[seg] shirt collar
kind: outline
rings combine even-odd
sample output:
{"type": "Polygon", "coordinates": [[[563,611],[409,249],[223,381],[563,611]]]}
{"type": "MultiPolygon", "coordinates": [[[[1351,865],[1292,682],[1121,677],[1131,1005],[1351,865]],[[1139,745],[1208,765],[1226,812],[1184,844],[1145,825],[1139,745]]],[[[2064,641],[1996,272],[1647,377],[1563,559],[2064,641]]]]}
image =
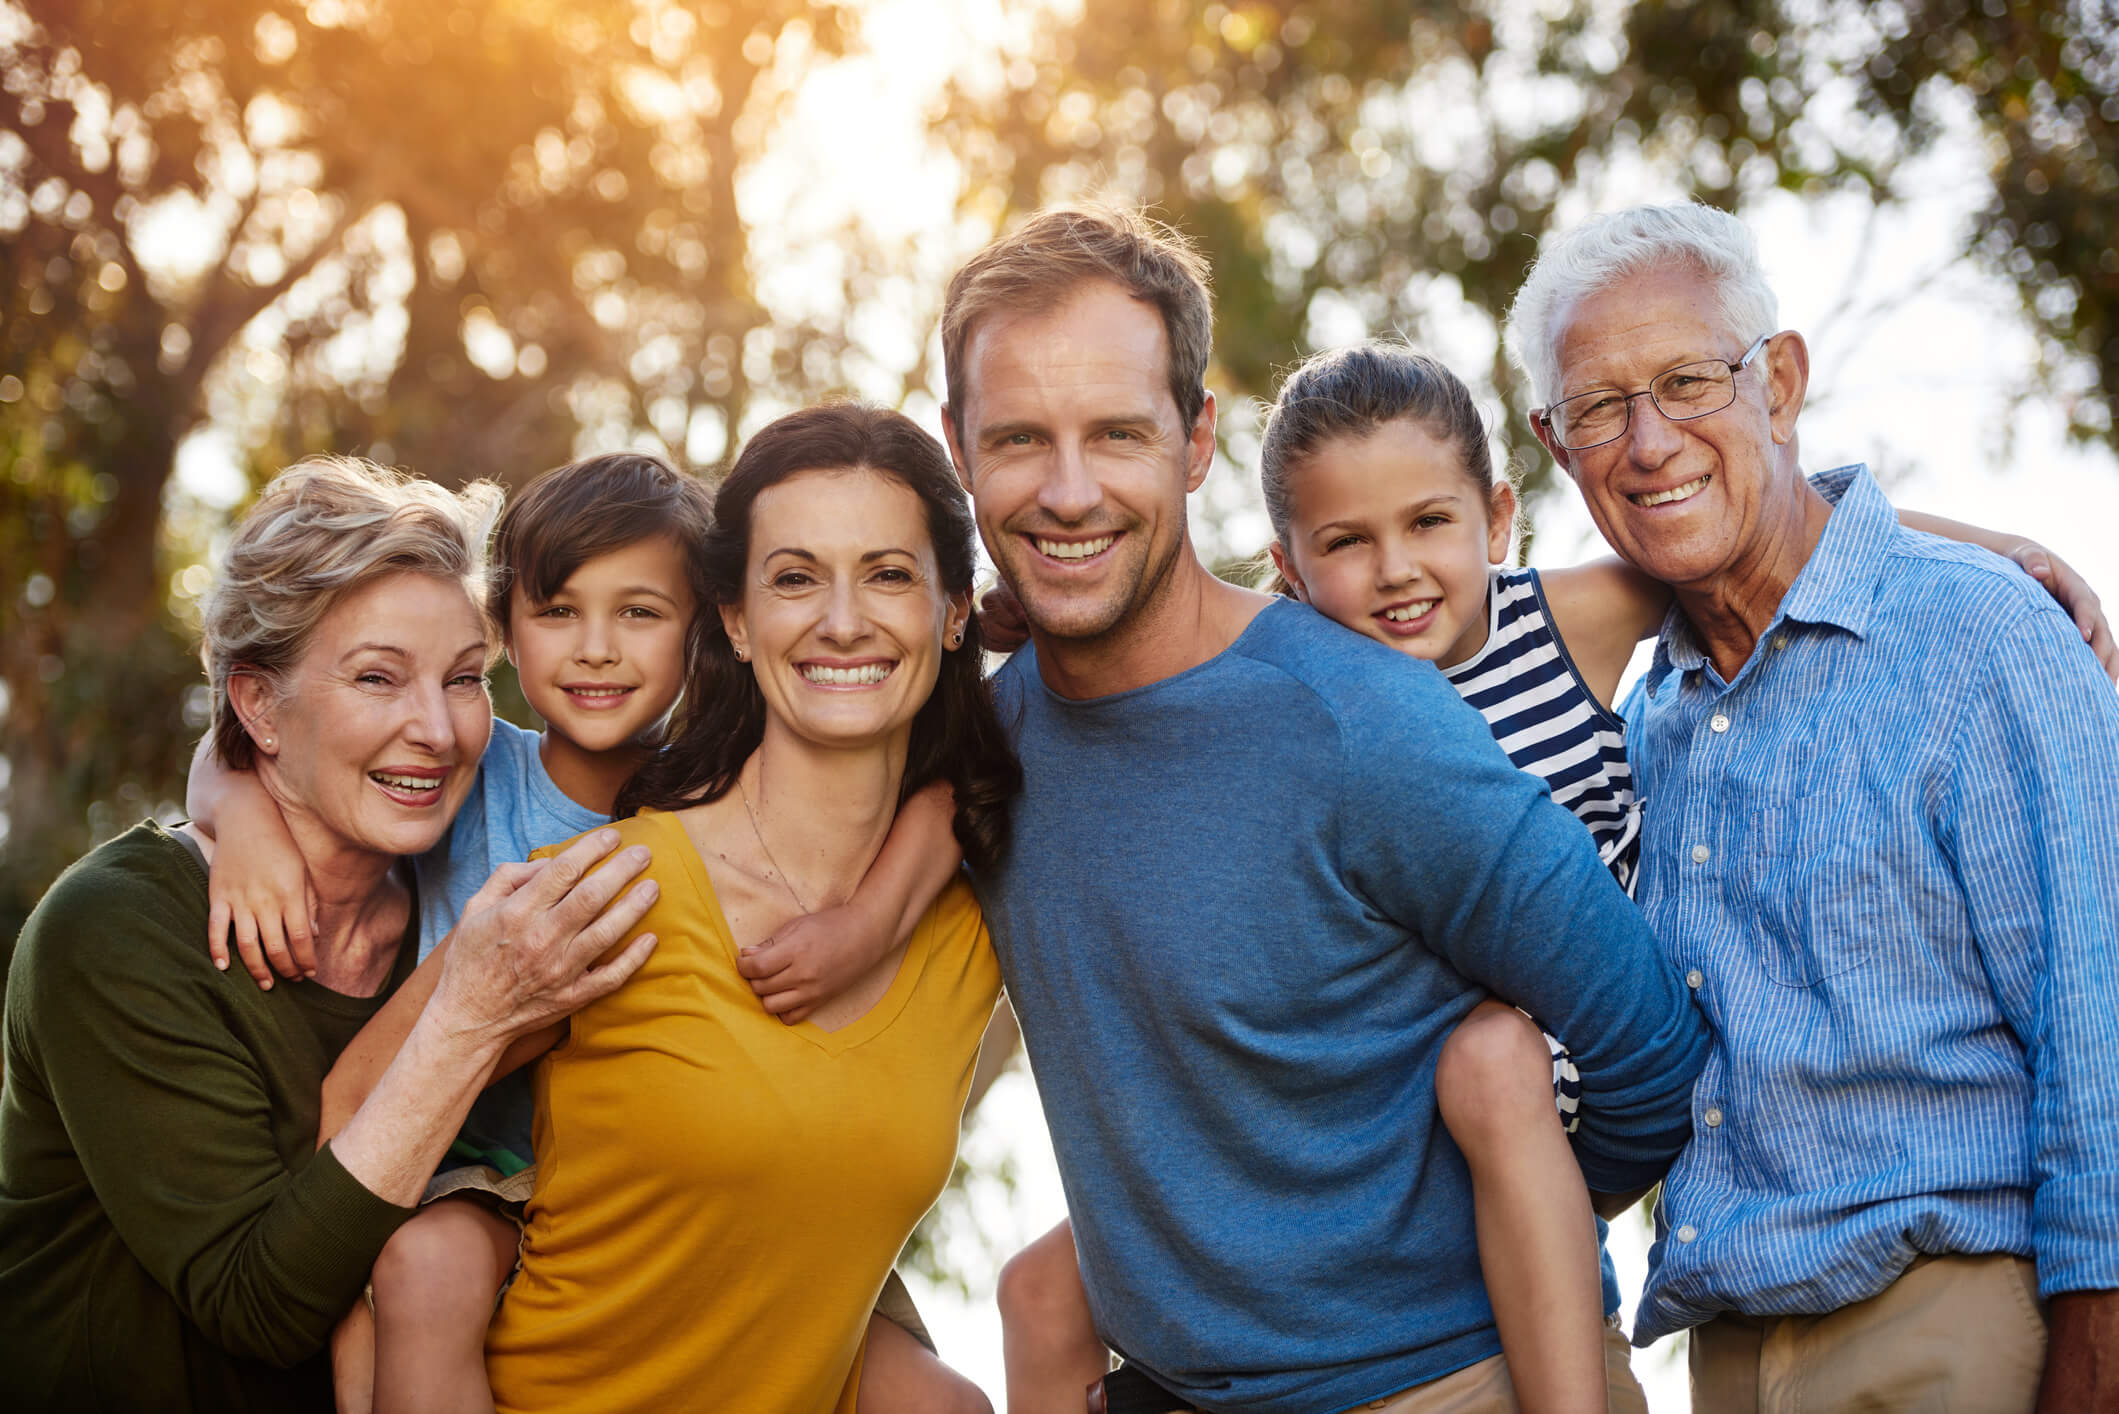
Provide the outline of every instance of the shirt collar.
{"type": "MultiPolygon", "coordinates": [[[[1861,638],[1867,634],[1876,590],[1889,550],[1901,527],[1895,510],[1862,464],[1828,470],[1809,479],[1812,485],[1834,507],[1822,537],[1786,595],[1761,641],[1785,621],[1838,627],[1861,638]]],[[[1702,667],[1708,661],[1701,640],[1680,609],[1674,604],[1665,618],[1647,677],[1652,689],[1673,671],[1683,673],[1702,667]]]]}

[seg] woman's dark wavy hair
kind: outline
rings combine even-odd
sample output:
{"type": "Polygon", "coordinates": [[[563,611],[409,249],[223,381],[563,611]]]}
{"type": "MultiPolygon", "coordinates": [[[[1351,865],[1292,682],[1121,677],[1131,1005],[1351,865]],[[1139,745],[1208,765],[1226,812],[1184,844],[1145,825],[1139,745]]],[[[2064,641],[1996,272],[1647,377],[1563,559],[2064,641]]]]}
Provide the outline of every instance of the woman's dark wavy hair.
{"type": "MultiPolygon", "coordinates": [[[[920,498],[947,593],[971,595],[974,580],[976,531],[968,502],[940,443],[898,412],[850,402],[810,408],[779,417],[752,437],[717,492],[703,559],[707,599],[693,620],[686,699],[692,705],[675,737],[624,785],[613,813],[620,819],[646,808],[675,809],[719,798],[735,787],[739,770],[761,742],[767,709],[751,667],[737,660],[715,605],[736,604],[743,594],[754,502],[765,490],[805,471],[862,469],[896,480],[920,498]]],[[[1021,786],[1022,772],[997,717],[983,672],[981,627],[974,608],[959,647],[944,652],[935,689],[914,719],[900,801],[937,778],[950,781],[956,798],[955,832],[966,857],[975,867],[990,865],[1006,850],[1009,801],[1021,786]]]]}

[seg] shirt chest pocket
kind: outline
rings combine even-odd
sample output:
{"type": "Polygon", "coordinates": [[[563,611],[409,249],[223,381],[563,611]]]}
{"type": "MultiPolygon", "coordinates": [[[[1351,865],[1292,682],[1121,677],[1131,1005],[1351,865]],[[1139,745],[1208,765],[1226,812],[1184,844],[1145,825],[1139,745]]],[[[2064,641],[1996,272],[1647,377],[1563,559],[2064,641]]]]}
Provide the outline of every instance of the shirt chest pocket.
{"type": "Polygon", "coordinates": [[[1789,987],[1812,987],[1860,968],[1876,955],[1886,904],[1886,882],[1880,861],[1881,831],[1856,778],[1836,772],[1832,779],[1786,803],[1756,811],[1749,822],[1746,891],[1761,943],[1760,965],[1772,982],[1789,987]]]}

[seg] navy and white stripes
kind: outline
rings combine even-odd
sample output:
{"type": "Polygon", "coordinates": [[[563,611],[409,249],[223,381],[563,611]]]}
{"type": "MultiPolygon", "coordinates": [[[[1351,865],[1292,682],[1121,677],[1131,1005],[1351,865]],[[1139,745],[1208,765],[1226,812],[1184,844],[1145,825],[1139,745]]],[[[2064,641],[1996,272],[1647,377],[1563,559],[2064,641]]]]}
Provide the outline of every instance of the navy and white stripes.
{"type": "Polygon", "coordinates": [[[1485,645],[1467,661],[1441,671],[1458,691],[1484,717],[1513,764],[1547,782],[1555,802],[1570,810],[1591,831],[1601,859],[1630,894],[1634,883],[1641,814],[1626,753],[1623,721],[1600,703],[1581,678],[1551,622],[1536,569],[1492,570],[1488,598],[1489,630],[1485,645]]]}

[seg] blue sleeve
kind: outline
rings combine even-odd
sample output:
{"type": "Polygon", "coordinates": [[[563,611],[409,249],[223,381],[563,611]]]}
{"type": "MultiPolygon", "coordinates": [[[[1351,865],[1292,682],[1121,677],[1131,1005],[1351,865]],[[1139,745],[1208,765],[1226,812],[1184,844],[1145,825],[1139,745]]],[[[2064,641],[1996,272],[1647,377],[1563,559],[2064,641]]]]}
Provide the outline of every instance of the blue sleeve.
{"type": "Polygon", "coordinates": [[[1417,699],[1341,716],[1345,749],[1341,857],[1351,884],[1382,913],[1400,923],[1465,977],[1529,1012],[1570,1047],[1583,1077],[1582,1116],[1574,1147],[1591,1188],[1623,1192],[1655,1182],[1691,1134],[1690,1095],[1709,1047],[1705,1025],[1638,912],[1599,861],[1589,834],[1535,779],[1512,766],[1479,717],[1436,674],[1417,699]]]}
{"type": "Polygon", "coordinates": [[[414,862],[421,916],[418,955],[423,962],[453,928],[465,903],[487,876],[482,867],[486,854],[486,763],[482,763],[462,807],[439,842],[414,862]]]}
{"type": "Polygon", "coordinates": [[[521,798],[527,790],[524,762],[536,753],[537,736],[498,717],[493,720],[491,737],[464,802],[442,839],[416,862],[421,904],[419,955],[422,962],[454,928],[467,904],[500,863],[526,859],[531,845],[516,839],[507,803],[521,798]]]}
{"type": "Polygon", "coordinates": [[[2029,1147],[2033,1178],[2033,1243],[2042,1294],[2119,1288],[2119,1019],[2119,700],[2064,614],[2043,604],[1997,636],[1953,735],[1951,776],[1939,821],[1944,845],[1956,862],[1980,955],[2004,1013],[2023,1046],[2033,1085],[2029,1147]]]}

